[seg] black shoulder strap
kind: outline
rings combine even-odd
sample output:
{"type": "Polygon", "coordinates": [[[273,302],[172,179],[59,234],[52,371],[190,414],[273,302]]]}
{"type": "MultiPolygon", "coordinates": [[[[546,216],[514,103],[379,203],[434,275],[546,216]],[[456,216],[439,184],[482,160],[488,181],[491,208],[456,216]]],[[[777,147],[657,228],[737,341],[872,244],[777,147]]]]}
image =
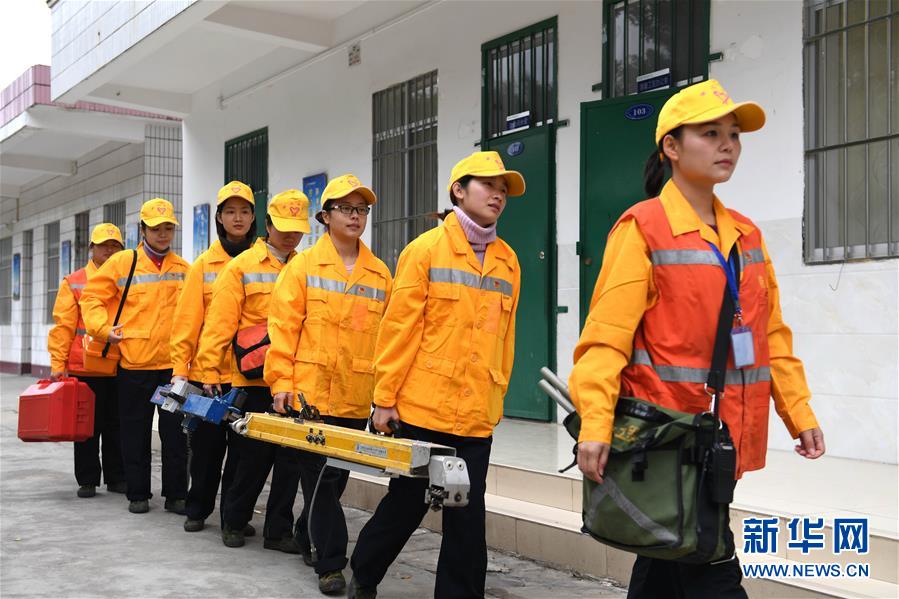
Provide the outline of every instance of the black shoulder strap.
{"type": "MultiPolygon", "coordinates": [[[[117,326],[123,309],[134,274],[136,268],[137,256],[137,251],[136,248],[133,252],[133,258],[128,277],[122,295],[113,324],[113,327],[117,326]]],[[[110,348],[110,342],[106,341],[102,355],[105,358],[110,348]]]]}
{"type": "MultiPolygon", "coordinates": [[[[725,282],[722,304],[719,316],[714,347],[712,357],[712,361],[707,382],[707,386],[710,391],[714,390],[720,397],[725,387],[727,360],[730,347],[730,333],[732,328],[735,311],[734,301],[725,282]]],[[[739,286],[741,267],[736,243],[731,250],[731,256],[737,255],[733,261],[736,270],[735,277],[739,286]]],[[[715,415],[718,416],[718,403],[716,400],[714,408],[715,415]]]]}

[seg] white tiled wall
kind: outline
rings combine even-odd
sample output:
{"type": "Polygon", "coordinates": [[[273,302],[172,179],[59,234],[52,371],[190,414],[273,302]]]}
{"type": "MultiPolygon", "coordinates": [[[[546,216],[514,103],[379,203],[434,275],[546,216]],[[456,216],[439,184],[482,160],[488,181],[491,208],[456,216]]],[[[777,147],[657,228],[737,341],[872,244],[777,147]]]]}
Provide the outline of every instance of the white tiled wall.
{"type": "MultiPolygon", "coordinates": [[[[126,199],[126,224],[138,223],[141,203],[152,197],[161,196],[173,202],[181,215],[181,127],[148,125],[146,142],[142,144],[108,143],[78,160],[77,174],[70,177],[49,177],[22,191],[20,199],[4,198],[0,211],[2,218],[1,236],[13,235],[13,253],[23,253],[24,231],[33,230],[33,249],[30,320],[23,313],[24,300],[13,301],[11,325],[0,326],[0,361],[18,363],[22,360],[23,336],[28,335],[31,343],[30,364],[49,366],[49,355],[46,349],[47,334],[51,325],[46,322],[47,276],[58,278],[58,273],[46,273],[46,255],[45,224],[60,221],[60,242],[66,240],[75,241],[75,214],[90,210],[89,226],[93,227],[103,221],[103,205],[126,199]]],[[[179,228],[175,241],[176,252],[180,249],[181,237],[179,228]]],[[[27,293],[23,262],[22,297],[27,293]]],[[[72,264],[73,271],[84,265],[72,264]]]]}

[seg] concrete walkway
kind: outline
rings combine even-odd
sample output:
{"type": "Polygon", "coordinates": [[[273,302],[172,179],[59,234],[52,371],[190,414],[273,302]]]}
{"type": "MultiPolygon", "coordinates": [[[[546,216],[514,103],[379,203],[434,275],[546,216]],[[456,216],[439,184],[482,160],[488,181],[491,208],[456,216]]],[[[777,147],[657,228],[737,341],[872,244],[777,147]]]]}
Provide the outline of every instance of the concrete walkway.
{"type": "MultiPolygon", "coordinates": [[[[23,443],[17,439],[17,397],[34,379],[0,374],[0,597],[321,597],[314,572],[296,556],[263,549],[261,536],[250,538],[243,549],[228,549],[221,544],[217,512],[207,522],[215,523],[199,533],[188,534],[182,531],[183,517],[163,511],[161,496],[153,497],[149,514],[130,515],[124,495],[106,493],[103,486],[93,499],[76,498],[71,443],[23,443]]],[[[627,593],[604,580],[586,579],[513,556],[490,551],[486,596],[505,598],[622,598],[627,593]]],[[[432,596],[440,535],[419,528],[379,588],[380,597],[420,598],[432,596]]],[[[370,514],[360,510],[346,509],[351,545],[370,514]]],[[[157,495],[161,485],[159,455],[153,452],[153,488],[157,495]]],[[[264,514],[260,510],[253,522],[261,532],[264,514]]],[[[264,510],[267,488],[256,507],[264,510]]],[[[298,515],[301,505],[300,498],[294,510],[298,515]]]]}

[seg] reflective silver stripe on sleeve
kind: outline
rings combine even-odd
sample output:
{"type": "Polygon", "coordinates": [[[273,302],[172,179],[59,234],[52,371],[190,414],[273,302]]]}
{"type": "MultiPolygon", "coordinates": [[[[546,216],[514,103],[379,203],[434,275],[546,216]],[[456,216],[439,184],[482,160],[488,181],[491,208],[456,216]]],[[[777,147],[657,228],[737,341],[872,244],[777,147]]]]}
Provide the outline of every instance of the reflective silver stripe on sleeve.
{"type": "Polygon", "coordinates": [[[212,272],[204,272],[203,279],[205,284],[206,283],[214,283],[217,278],[218,273],[212,272]]]}
{"type": "Polygon", "coordinates": [[[379,289],[372,287],[357,284],[351,287],[347,292],[347,294],[365,297],[383,302],[386,300],[386,295],[385,290],[379,289]]]}
{"type": "Polygon", "coordinates": [[[86,284],[76,283],[69,283],[69,287],[74,290],[80,290],[84,288],[86,284]]]}
{"type": "Polygon", "coordinates": [[[79,335],[83,336],[86,335],[86,330],[84,329],[77,329],[76,327],[75,331],[75,335],[78,336],[79,335]]]}
{"type": "MultiPolygon", "coordinates": [[[[185,273],[166,273],[162,274],[147,274],[135,275],[132,279],[132,285],[163,282],[164,281],[183,280],[185,276],[185,273]]],[[[118,286],[124,287],[128,280],[127,276],[118,279],[117,282],[118,286]]]]}
{"type": "MultiPolygon", "coordinates": [[[[654,370],[662,381],[669,382],[704,384],[708,379],[709,369],[667,365],[654,365],[645,349],[635,349],[630,364],[648,366],[654,370]]],[[[737,370],[729,369],[726,374],[725,385],[733,385],[754,384],[760,382],[767,382],[771,380],[769,367],[760,367],[752,369],[737,370]]]]}
{"type": "Polygon", "coordinates": [[[512,283],[503,279],[492,277],[485,277],[481,278],[477,274],[457,269],[445,268],[431,268],[429,271],[429,277],[431,282],[458,284],[471,288],[488,291],[497,291],[507,295],[512,295],[513,291],[512,283]]]}
{"type": "Polygon", "coordinates": [[[654,250],[651,254],[651,261],[654,266],[681,265],[705,265],[720,266],[719,261],[712,251],[707,250],[679,249],[677,250],[654,250]]]}
{"type": "Polygon", "coordinates": [[[307,275],[306,280],[307,288],[310,287],[338,293],[344,293],[346,289],[346,283],[342,281],[311,275],[307,275]]]}
{"type": "Polygon", "coordinates": [[[242,279],[243,284],[246,285],[253,283],[272,283],[276,282],[279,273],[244,273],[242,279]]]}

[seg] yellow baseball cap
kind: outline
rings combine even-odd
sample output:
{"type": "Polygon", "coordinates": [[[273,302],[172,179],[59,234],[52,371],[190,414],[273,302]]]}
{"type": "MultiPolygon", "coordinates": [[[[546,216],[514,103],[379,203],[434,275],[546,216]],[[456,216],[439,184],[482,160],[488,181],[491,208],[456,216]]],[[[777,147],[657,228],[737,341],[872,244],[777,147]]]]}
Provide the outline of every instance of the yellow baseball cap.
{"type": "Polygon", "coordinates": [[[175,217],[173,205],[167,200],[160,198],[154,198],[144,203],[141,208],[140,215],[141,221],[149,227],[154,227],[164,223],[171,223],[175,225],[179,224],[175,217]]]}
{"type": "Polygon", "coordinates": [[[683,89],[666,101],[659,114],[655,136],[657,147],[667,133],[682,125],[703,123],[715,120],[733,112],[742,132],[751,132],[763,128],[766,119],[764,110],[755,102],[735,103],[717,80],[710,79],[683,89]]]}
{"type": "Polygon", "coordinates": [[[485,177],[502,176],[506,179],[508,188],[507,193],[508,197],[522,196],[525,192],[525,182],[521,173],[511,170],[506,170],[499,153],[495,151],[483,151],[474,153],[458,162],[453,168],[447,190],[451,191],[453,183],[468,175],[479,177],[485,177]]]}
{"type": "Polygon", "coordinates": [[[237,197],[243,199],[252,205],[256,205],[254,195],[250,187],[239,181],[231,181],[219,189],[217,196],[217,205],[220,205],[224,202],[233,197],[237,197]]]}
{"type": "MultiPolygon", "coordinates": [[[[340,199],[352,193],[359,193],[368,205],[374,205],[377,201],[376,194],[368,187],[363,185],[358,178],[351,174],[345,174],[329,181],[321,196],[322,207],[327,201],[340,199]]],[[[320,223],[324,224],[323,215],[323,211],[320,211],[314,216],[320,223]]]]}
{"type": "Polygon", "coordinates": [[[310,227],[308,214],[309,200],[303,192],[295,189],[289,189],[274,196],[268,206],[267,212],[277,230],[283,232],[293,232],[310,233],[310,227]]]}
{"type": "Polygon", "coordinates": [[[110,240],[116,241],[124,246],[122,235],[118,227],[111,223],[100,223],[92,230],[90,238],[90,243],[97,245],[110,240]]]}

